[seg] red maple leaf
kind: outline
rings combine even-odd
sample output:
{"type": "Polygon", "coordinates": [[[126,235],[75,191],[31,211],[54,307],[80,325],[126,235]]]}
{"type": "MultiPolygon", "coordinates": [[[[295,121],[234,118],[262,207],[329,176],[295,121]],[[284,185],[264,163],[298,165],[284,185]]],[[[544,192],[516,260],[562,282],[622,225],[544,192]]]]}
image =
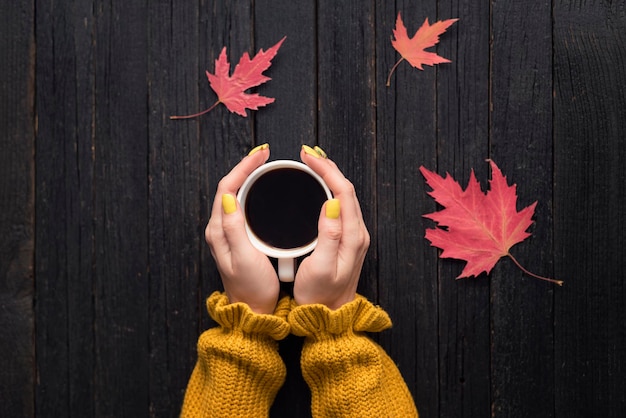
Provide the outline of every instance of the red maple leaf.
{"type": "Polygon", "coordinates": [[[468,262],[458,278],[476,276],[483,272],[489,273],[501,257],[508,256],[524,272],[534,277],[562,285],[563,282],[536,275],[523,268],[510,252],[512,246],[524,240],[531,235],[527,230],[533,223],[532,219],[537,201],[520,211],[516,209],[517,200],[516,185],[509,186],[505,177],[494,162],[490,161],[492,172],[489,191],[484,194],[472,170],[467,188],[463,190],[459,184],[448,174],[444,178],[422,166],[420,170],[427,183],[433,190],[428,194],[445,209],[423,216],[436,222],[438,227],[426,230],[426,237],[432,245],[443,250],[439,257],[459,259],[468,262]]]}
{"type": "Polygon", "coordinates": [[[286,37],[283,37],[278,43],[266,51],[261,50],[251,60],[247,51],[243,54],[235,68],[232,75],[229,75],[230,67],[226,53],[226,46],[222,50],[219,57],[215,62],[215,74],[205,71],[211,87],[218,96],[218,100],[206,110],[195,114],[183,116],[173,116],[169,119],[181,119],[194,118],[210,111],[220,103],[224,104],[229,111],[245,117],[247,116],[246,109],[256,110],[260,107],[273,103],[275,99],[256,94],[244,93],[250,88],[258,86],[270,80],[270,78],[261,74],[270,67],[272,61],[286,37]]]}
{"type": "Polygon", "coordinates": [[[407,29],[404,25],[400,13],[397,14],[396,27],[393,31],[394,39],[390,40],[393,46],[401,56],[391,70],[387,80],[387,86],[389,86],[392,73],[403,60],[407,60],[413,67],[423,70],[422,65],[434,66],[436,64],[452,62],[432,52],[425,51],[425,49],[436,45],[439,41],[439,35],[445,32],[448,27],[459,19],[451,19],[439,21],[430,26],[428,17],[412,38],[408,37],[407,29]]]}

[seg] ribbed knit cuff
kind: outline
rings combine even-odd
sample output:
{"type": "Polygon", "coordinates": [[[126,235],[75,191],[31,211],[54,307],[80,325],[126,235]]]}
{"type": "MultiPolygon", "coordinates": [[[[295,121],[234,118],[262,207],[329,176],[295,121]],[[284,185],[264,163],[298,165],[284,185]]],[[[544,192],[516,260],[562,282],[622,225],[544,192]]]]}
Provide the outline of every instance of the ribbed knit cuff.
{"type": "Polygon", "coordinates": [[[292,299],[291,304],[291,311],[288,316],[288,322],[291,327],[292,333],[299,336],[312,337],[316,339],[320,339],[330,336],[353,332],[379,332],[392,326],[392,322],[387,313],[381,308],[372,304],[364,296],[357,295],[355,299],[335,311],[322,304],[298,305],[292,299]]]}
{"type": "Polygon", "coordinates": [[[284,297],[280,299],[273,315],[259,314],[253,312],[247,304],[241,302],[237,303],[229,303],[228,297],[223,293],[215,291],[207,300],[207,308],[210,315],[221,327],[228,330],[239,331],[248,334],[256,334],[268,336],[275,340],[282,340],[290,333],[290,327],[286,320],[290,302],[288,297],[284,297]]]}
{"type": "Polygon", "coordinates": [[[358,295],[355,299],[336,310],[332,310],[323,305],[307,305],[297,306],[293,301],[288,320],[294,334],[306,337],[302,350],[301,361],[302,374],[311,391],[311,413],[314,418],[323,418],[330,417],[343,418],[418,417],[411,396],[397,368],[381,347],[368,338],[365,332],[379,332],[391,326],[391,318],[380,308],[370,303],[363,297],[358,295]]]}
{"type": "Polygon", "coordinates": [[[210,316],[220,325],[203,332],[198,341],[198,360],[187,387],[181,417],[203,417],[222,418],[239,417],[260,418],[267,417],[272,403],[286,376],[286,368],[279,354],[277,341],[289,335],[290,328],[285,319],[289,300],[284,298],[279,302],[274,315],[256,314],[244,303],[236,303],[230,304],[228,298],[220,292],[215,292],[207,300],[207,306],[210,316]]]}

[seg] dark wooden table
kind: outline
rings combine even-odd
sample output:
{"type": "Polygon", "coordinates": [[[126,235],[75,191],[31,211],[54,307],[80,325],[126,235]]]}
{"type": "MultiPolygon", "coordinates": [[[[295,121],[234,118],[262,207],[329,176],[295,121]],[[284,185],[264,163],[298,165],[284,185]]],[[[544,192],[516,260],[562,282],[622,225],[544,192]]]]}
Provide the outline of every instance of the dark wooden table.
{"type": "MultiPolygon", "coordinates": [[[[626,9],[623,1],[356,1],[156,1],[22,0],[3,3],[0,13],[0,286],[0,417],[176,417],[194,361],[197,335],[211,325],[203,300],[221,284],[202,235],[218,180],[256,144],[270,142],[273,158],[297,158],[301,144],[320,145],[355,184],[372,238],[359,292],[387,309],[395,327],[375,337],[396,361],[424,417],[621,417],[626,406],[626,173],[623,166],[626,156],[626,9]],[[520,208],[538,200],[532,237],[511,250],[528,269],[566,281],[562,288],[525,276],[506,258],[488,275],[455,281],[464,263],[442,259],[423,237],[431,223],[421,216],[436,209],[418,170],[421,165],[466,182],[473,167],[484,186],[489,175],[487,158],[493,159],[517,187],[520,208]],[[233,66],[243,53],[270,47],[288,36],[267,74],[273,79],[257,90],[277,101],[243,119],[220,106],[196,121],[169,121],[169,115],[201,110],[216,101],[204,75],[225,45],[233,66]],[[453,62],[419,71],[402,62],[387,88],[386,75],[399,57],[389,41],[399,10],[412,36],[424,19],[460,18],[443,37],[436,51],[453,62]]],[[[271,412],[276,417],[308,417],[310,397],[298,370],[300,339],[291,336],[280,347],[291,373],[271,412]]]]}

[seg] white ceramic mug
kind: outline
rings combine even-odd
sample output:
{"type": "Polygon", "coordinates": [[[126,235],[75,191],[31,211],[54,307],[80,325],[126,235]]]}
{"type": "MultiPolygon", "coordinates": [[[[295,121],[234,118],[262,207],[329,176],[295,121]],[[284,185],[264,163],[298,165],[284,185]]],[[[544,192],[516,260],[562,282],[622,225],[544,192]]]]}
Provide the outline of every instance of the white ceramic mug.
{"type": "MultiPolygon", "coordinates": [[[[253,231],[249,224],[248,216],[246,214],[246,202],[249,193],[253,185],[264,175],[274,170],[283,169],[295,169],[306,173],[312,177],[323,189],[327,199],[332,199],[332,193],[321,177],[310,168],[304,164],[293,160],[278,160],[264,164],[251,173],[240,188],[237,196],[245,216],[245,225],[248,236],[253,246],[263,253],[278,260],[278,275],[280,280],[286,282],[290,282],[294,280],[295,276],[295,259],[311,252],[315,247],[317,243],[317,234],[314,240],[305,245],[294,248],[279,248],[264,241],[253,231]]],[[[317,219],[313,227],[317,230],[317,219]]],[[[321,208],[318,208],[318,213],[321,208]]]]}

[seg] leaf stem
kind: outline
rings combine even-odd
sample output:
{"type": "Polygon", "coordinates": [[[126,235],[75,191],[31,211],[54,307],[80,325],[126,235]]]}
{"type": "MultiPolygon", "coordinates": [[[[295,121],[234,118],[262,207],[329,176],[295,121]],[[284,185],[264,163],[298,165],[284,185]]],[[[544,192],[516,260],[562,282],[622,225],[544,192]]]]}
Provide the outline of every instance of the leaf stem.
{"type": "Polygon", "coordinates": [[[537,275],[531,272],[526,269],[517,261],[515,257],[509,253],[507,254],[508,258],[509,256],[519,269],[520,269],[526,274],[532,277],[542,280],[557,284],[557,285],[562,286],[564,282],[560,280],[557,280],[537,275]]]}
{"type": "Polygon", "coordinates": [[[404,59],[405,58],[401,57],[392,68],[388,76],[387,83],[386,81],[386,86],[389,87],[390,85],[390,80],[393,73],[398,66],[404,59]]]}
{"type": "Polygon", "coordinates": [[[188,119],[197,117],[209,112],[215,108],[220,102],[219,100],[212,105],[207,109],[198,113],[192,114],[193,115],[174,116],[170,116],[170,120],[188,119]]]}

